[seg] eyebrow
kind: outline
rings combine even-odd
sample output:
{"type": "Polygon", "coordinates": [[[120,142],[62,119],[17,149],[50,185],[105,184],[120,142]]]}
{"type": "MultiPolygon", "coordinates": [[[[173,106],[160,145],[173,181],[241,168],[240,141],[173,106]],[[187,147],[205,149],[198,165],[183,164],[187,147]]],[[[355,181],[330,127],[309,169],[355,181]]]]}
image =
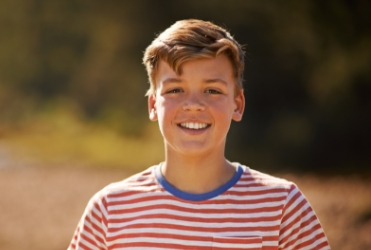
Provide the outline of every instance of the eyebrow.
{"type": "Polygon", "coordinates": [[[214,78],[210,79],[207,79],[203,81],[206,83],[214,83],[219,82],[225,85],[228,85],[226,84],[228,83],[223,80],[219,78],[214,78]]]}
{"type": "Polygon", "coordinates": [[[179,78],[169,78],[165,79],[162,83],[164,84],[171,83],[180,83],[183,81],[179,78]]]}
{"type": "MultiPolygon", "coordinates": [[[[206,79],[202,81],[205,83],[216,83],[218,82],[223,84],[224,85],[229,85],[225,81],[219,78],[212,78],[210,79],[206,79]]],[[[178,78],[169,78],[165,79],[162,83],[164,84],[173,83],[181,83],[183,82],[182,79],[178,78]]]]}

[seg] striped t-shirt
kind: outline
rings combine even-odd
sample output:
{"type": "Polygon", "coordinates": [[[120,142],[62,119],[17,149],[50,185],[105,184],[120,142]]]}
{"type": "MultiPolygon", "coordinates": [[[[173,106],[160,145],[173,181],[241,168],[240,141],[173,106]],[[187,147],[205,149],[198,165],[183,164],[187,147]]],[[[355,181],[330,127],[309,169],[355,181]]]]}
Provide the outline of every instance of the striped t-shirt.
{"type": "Polygon", "coordinates": [[[214,191],[203,194],[192,194],[183,192],[170,185],[162,175],[159,164],[123,181],[111,184],[96,194],[90,201],[78,225],[70,245],[69,249],[205,249],[263,249],[267,250],[280,249],[330,249],[324,232],[315,214],[307,200],[293,183],[258,172],[247,167],[238,165],[236,173],[230,181],[214,191]]]}

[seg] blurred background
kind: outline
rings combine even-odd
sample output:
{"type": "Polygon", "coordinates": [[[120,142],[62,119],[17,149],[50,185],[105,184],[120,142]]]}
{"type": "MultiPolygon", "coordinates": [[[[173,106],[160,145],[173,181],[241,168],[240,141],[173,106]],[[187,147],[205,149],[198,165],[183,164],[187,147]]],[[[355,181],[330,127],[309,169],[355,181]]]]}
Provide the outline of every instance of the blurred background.
{"type": "Polygon", "coordinates": [[[148,120],[146,99],[144,95],[149,85],[144,67],[141,63],[143,52],[156,35],[178,20],[192,18],[209,20],[228,29],[238,42],[246,46],[246,61],[245,84],[246,110],[242,122],[233,124],[228,138],[226,155],[229,160],[241,162],[255,169],[278,175],[296,181],[315,208],[334,249],[371,249],[371,27],[371,2],[366,0],[292,1],[202,0],[174,0],[98,1],[76,0],[54,1],[47,0],[19,1],[0,1],[0,194],[4,198],[0,202],[0,224],[4,226],[0,230],[0,249],[65,249],[76,225],[90,196],[104,186],[157,163],[163,159],[162,139],[156,124],[148,120]]]}

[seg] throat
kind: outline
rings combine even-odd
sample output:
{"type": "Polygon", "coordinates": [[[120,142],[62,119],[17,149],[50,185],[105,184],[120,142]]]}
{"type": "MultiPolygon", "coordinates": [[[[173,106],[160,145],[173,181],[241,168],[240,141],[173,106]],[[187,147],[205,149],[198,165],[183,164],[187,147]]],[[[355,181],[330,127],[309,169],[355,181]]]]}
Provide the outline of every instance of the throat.
{"type": "Polygon", "coordinates": [[[169,184],[180,191],[185,192],[191,194],[203,194],[211,192],[217,189],[227,183],[235,176],[236,172],[236,167],[226,160],[223,164],[211,166],[189,166],[181,166],[178,164],[174,165],[170,165],[165,162],[160,166],[162,175],[169,184]]]}

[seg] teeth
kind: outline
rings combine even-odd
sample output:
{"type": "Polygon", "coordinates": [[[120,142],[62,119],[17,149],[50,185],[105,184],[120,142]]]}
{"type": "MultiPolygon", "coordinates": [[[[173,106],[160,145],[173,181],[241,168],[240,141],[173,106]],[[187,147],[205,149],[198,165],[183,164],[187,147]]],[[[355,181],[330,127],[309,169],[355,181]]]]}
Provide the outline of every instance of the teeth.
{"type": "Polygon", "coordinates": [[[198,123],[189,122],[185,123],[181,123],[181,126],[189,129],[202,129],[208,126],[206,125],[208,124],[202,123],[198,123]]]}

